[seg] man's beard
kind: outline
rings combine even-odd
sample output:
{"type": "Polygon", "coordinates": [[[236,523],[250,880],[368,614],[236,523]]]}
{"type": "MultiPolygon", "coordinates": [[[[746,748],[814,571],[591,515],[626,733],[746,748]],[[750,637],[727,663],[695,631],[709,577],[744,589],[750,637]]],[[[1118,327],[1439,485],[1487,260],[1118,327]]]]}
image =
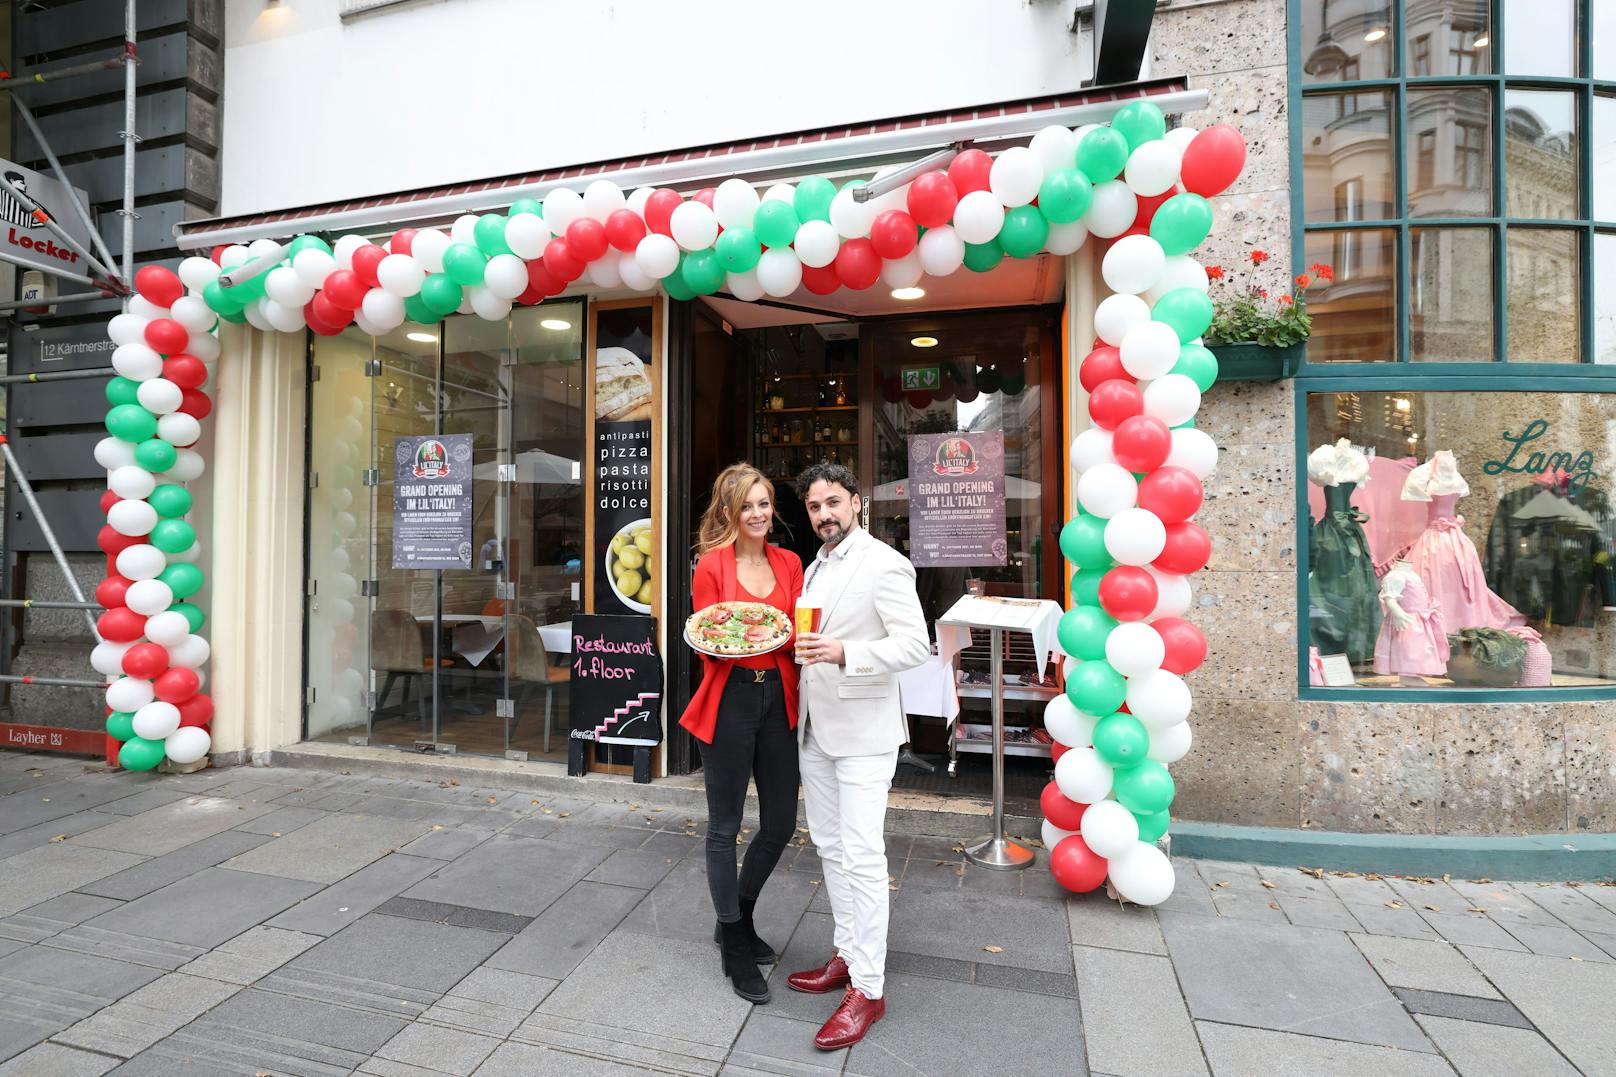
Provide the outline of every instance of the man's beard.
{"type": "Polygon", "coordinates": [[[822,524],[818,533],[824,542],[829,545],[836,545],[850,533],[851,527],[850,523],[846,524],[834,519],[822,524]],[[826,527],[835,529],[828,535],[826,533],[826,527]]]}

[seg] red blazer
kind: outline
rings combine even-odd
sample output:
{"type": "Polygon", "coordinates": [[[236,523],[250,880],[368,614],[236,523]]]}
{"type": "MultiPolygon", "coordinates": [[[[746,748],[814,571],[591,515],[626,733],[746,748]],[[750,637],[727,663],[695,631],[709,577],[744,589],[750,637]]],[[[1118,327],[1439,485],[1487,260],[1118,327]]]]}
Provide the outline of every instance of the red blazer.
{"type": "MultiPolygon", "coordinates": [[[[702,681],[678,723],[702,743],[713,743],[719,705],[733,662],[698,653],[703,669],[702,681]]],[[[693,606],[697,611],[719,601],[736,601],[738,590],[735,553],[732,544],[708,552],[700,558],[694,572],[692,584],[693,606]]],[[[767,544],[766,553],[772,570],[793,609],[803,590],[803,571],[800,559],[794,552],[767,544]]],[[[780,671],[789,724],[795,729],[798,718],[798,669],[793,656],[793,644],[789,642],[773,652],[776,668],[780,671]]]]}

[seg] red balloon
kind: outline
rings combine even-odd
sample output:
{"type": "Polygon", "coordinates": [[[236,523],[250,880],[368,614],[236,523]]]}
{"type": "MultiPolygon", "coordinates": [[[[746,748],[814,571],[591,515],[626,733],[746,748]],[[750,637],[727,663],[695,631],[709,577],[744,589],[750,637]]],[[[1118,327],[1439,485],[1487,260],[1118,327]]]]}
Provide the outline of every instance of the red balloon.
{"type": "Polygon", "coordinates": [[[903,258],[916,248],[918,240],[917,222],[910,214],[900,210],[887,210],[877,215],[872,225],[869,240],[875,251],[881,257],[887,259],[903,258]]]}
{"type": "Polygon", "coordinates": [[[182,394],[182,402],[178,410],[192,416],[200,421],[205,418],[211,413],[212,407],[211,399],[204,392],[194,389],[183,389],[182,394]]]}
{"type": "Polygon", "coordinates": [[[887,403],[897,404],[905,398],[900,376],[894,375],[883,379],[880,388],[880,394],[887,403]]]}
{"type": "Polygon", "coordinates": [[[1199,667],[1207,656],[1208,650],[1207,640],[1201,630],[1190,622],[1180,618],[1161,618],[1151,623],[1162,639],[1165,647],[1165,656],[1162,662],[1162,668],[1181,676],[1199,667]]]}
{"type": "Polygon", "coordinates": [[[1112,450],[1116,461],[1126,470],[1133,473],[1155,472],[1165,461],[1171,449],[1171,433],[1166,424],[1151,416],[1135,415],[1120,422],[1114,432],[1112,450]]]}
{"type": "Polygon", "coordinates": [[[206,381],[207,369],[201,360],[187,353],[182,353],[168,357],[163,363],[163,377],[182,388],[200,388],[206,381]]]}
{"type": "Polygon", "coordinates": [[[684,201],[678,193],[670,189],[657,189],[647,199],[644,210],[644,217],[647,228],[652,232],[671,236],[671,214],[684,201]]]}
{"type": "Polygon", "coordinates": [[[335,306],[351,312],[359,309],[368,290],[367,286],[352,269],[338,269],[328,274],[322,287],[322,294],[335,306]]]}
{"type": "Polygon", "coordinates": [[[989,178],[993,162],[992,158],[982,150],[972,148],[958,154],[948,168],[948,177],[960,197],[975,191],[989,189],[989,178]]]}
{"type": "Polygon", "coordinates": [[[185,294],[185,287],[181,280],[173,271],[161,266],[147,265],[135,273],[135,287],[139,294],[155,305],[166,309],[185,294]]]}
{"type": "Polygon", "coordinates": [[[572,251],[565,239],[559,237],[549,240],[544,252],[544,263],[556,277],[564,282],[569,283],[577,279],[582,275],[585,264],[572,251]]]}
{"type": "Polygon", "coordinates": [[[1108,241],[1109,244],[1114,244],[1125,238],[1132,236],[1149,236],[1149,231],[1148,226],[1140,225],[1136,223],[1121,234],[1108,241]]]}
{"type": "Polygon", "coordinates": [[[706,205],[710,210],[713,206],[716,193],[716,188],[705,188],[697,191],[691,196],[692,201],[699,202],[706,205]]]}
{"type": "Polygon", "coordinates": [[[1102,576],[1098,589],[1100,604],[1104,610],[1119,621],[1141,621],[1153,611],[1158,600],[1158,589],[1155,579],[1143,567],[1119,565],[1110,569],[1102,576]]]}
{"type": "MultiPolygon", "coordinates": [[[[352,319],[355,308],[342,307],[327,291],[322,290],[316,293],[310,302],[309,307],[322,325],[339,329],[347,325],[352,319]]],[[[335,271],[330,276],[336,276],[335,271]]]]}
{"type": "Polygon", "coordinates": [[[118,642],[132,642],[139,639],[144,634],[146,618],[125,607],[118,607],[104,611],[97,619],[97,631],[103,639],[118,642]]]}
{"type": "MultiPolygon", "coordinates": [[[[108,490],[102,494],[99,504],[102,515],[106,515],[112,505],[116,504],[121,499],[114,491],[108,490]]],[[[101,604],[105,606],[106,602],[101,604]]]]}
{"type": "Polygon", "coordinates": [[[115,558],[117,554],[131,546],[144,542],[144,537],[129,536],[123,535],[106,524],[98,532],[97,544],[99,549],[111,559],[115,558]]]}
{"type": "Polygon", "coordinates": [[[575,219],[567,226],[565,234],[569,252],[575,257],[586,263],[593,261],[606,253],[609,244],[607,234],[603,224],[591,217],[580,217],[575,219]]]}
{"type": "Polygon", "coordinates": [[[156,698],[165,702],[178,704],[194,696],[200,688],[200,679],[194,670],[176,667],[169,669],[155,679],[154,686],[156,698]]]}
{"type": "Polygon", "coordinates": [[[613,211],[605,223],[605,233],[611,245],[620,251],[632,253],[647,233],[646,222],[632,210],[624,208],[613,211]]]}
{"type": "MultiPolygon", "coordinates": [[[[341,332],[341,328],[330,324],[320,316],[317,310],[315,301],[322,298],[321,294],[317,293],[314,299],[304,306],[303,312],[305,321],[310,329],[319,335],[328,336],[334,336],[341,332]]],[[[331,307],[330,302],[326,299],[326,306],[331,307]]]]}
{"type": "Polygon", "coordinates": [[[1166,543],[1162,553],[1151,563],[1161,571],[1169,574],[1188,575],[1205,566],[1211,555],[1211,542],[1207,532],[1200,526],[1192,522],[1180,522],[1166,525],[1166,543]]]}
{"type": "Polygon", "coordinates": [[[818,295],[828,295],[836,291],[841,285],[834,262],[829,265],[821,267],[802,266],[802,283],[812,293],[818,295]]]}
{"type": "Polygon", "coordinates": [[[108,610],[125,606],[126,600],[126,592],[133,581],[119,575],[112,574],[99,583],[95,591],[95,601],[108,610]]]}
{"type": "Polygon", "coordinates": [[[1115,430],[1123,420],[1142,414],[1144,405],[1142,392],[1134,381],[1115,377],[1097,385],[1091,392],[1088,404],[1089,414],[1096,426],[1106,430],[1115,430]]]}
{"type": "MultiPolygon", "coordinates": [[[[536,259],[526,263],[530,290],[539,294],[540,298],[558,294],[565,288],[565,282],[558,278],[546,265],[542,260],[536,259]]],[[[524,302],[536,302],[537,300],[524,300],[524,302]]]]}
{"type": "Polygon", "coordinates": [[[1050,781],[1043,790],[1040,796],[1041,812],[1052,824],[1061,829],[1074,832],[1078,830],[1087,805],[1072,801],[1061,792],[1056,782],[1050,781]]]}
{"type": "Polygon", "coordinates": [[[157,677],[170,667],[167,649],[158,644],[148,642],[137,644],[125,652],[122,663],[123,672],[130,676],[149,680],[157,677]]]}
{"type": "Polygon", "coordinates": [[[934,399],[931,393],[924,389],[910,390],[904,395],[910,405],[917,410],[924,410],[932,404],[934,399]]]}
{"type": "Polygon", "coordinates": [[[222,266],[222,255],[231,246],[227,244],[221,244],[214,247],[210,252],[209,257],[214,263],[222,266]]]}
{"type": "Polygon", "coordinates": [[[1189,519],[1201,506],[1204,494],[1200,480],[1188,469],[1180,467],[1163,467],[1158,465],[1156,469],[1128,467],[1130,471],[1151,471],[1139,483],[1138,506],[1154,513],[1166,524],[1180,523],[1189,519]]]}
{"type": "MultiPolygon", "coordinates": [[[[351,262],[353,272],[367,289],[380,286],[376,271],[381,261],[387,256],[388,252],[372,243],[367,244],[355,250],[351,262]]],[[[326,285],[329,287],[329,277],[326,285]]]]}
{"type": "Polygon", "coordinates": [[[180,726],[206,727],[214,714],[214,707],[210,696],[199,692],[176,704],[181,716],[180,726]]]}
{"type": "Polygon", "coordinates": [[[515,302],[521,305],[534,305],[542,301],[545,297],[544,293],[536,288],[530,283],[528,287],[518,296],[515,302]]]}
{"type": "Polygon", "coordinates": [[[1051,873],[1059,884],[1074,893],[1086,893],[1098,889],[1104,882],[1109,870],[1108,862],[1093,852],[1077,833],[1062,840],[1049,854],[1051,873]]]}
{"type": "Polygon", "coordinates": [[[1137,210],[1136,217],[1130,229],[1145,229],[1147,235],[1149,226],[1157,209],[1169,199],[1182,192],[1174,186],[1167,191],[1155,196],[1137,196],[1137,210]]]}
{"type": "Polygon", "coordinates": [[[161,355],[170,355],[185,351],[189,338],[189,333],[183,325],[170,318],[159,318],[151,321],[146,327],[145,335],[146,343],[161,355]]]}
{"type": "Polygon", "coordinates": [[[1219,194],[1230,186],[1239,175],[1245,162],[1246,148],[1244,140],[1237,129],[1224,123],[1203,129],[1190,141],[1182,156],[1180,173],[1182,186],[1186,191],[1209,197],[1219,194]]]}
{"type": "Polygon", "coordinates": [[[1052,764],[1058,762],[1062,755],[1071,749],[1066,745],[1054,741],[1051,745],[1051,760],[1052,764]]]}
{"type": "Polygon", "coordinates": [[[934,170],[925,173],[915,179],[911,185],[907,197],[907,205],[909,213],[917,225],[928,228],[938,227],[948,223],[952,216],[959,197],[958,191],[947,173],[934,170]]]}
{"type": "Polygon", "coordinates": [[[412,254],[413,240],[417,233],[416,229],[405,228],[395,232],[389,243],[389,252],[399,254],[412,254]]]}
{"type": "Polygon", "coordinates": [[[879,279],[881,268],[881,258],[870,239],[858,238],[843,241],[833,263],[836,275],[843,284],[854,290],[863,290],[869,288],[879,279]]]}
{"type": "Polygon", "coordinates": [[[1131,378],[1121,363],[1119,348],[1102,343],[1098,343],[1080,364],[1079,375],[1080,382],[1085,391],[1092,393],[1097,386],[1112,379],[1120,379],[1127,380],[1131,378]]]}

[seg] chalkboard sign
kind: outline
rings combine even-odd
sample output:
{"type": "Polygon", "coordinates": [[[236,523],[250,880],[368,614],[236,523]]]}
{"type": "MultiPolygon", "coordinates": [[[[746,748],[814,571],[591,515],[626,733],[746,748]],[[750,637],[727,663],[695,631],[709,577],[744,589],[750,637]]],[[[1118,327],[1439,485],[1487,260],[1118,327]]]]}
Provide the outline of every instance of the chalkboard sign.
{"type": "MultiPolygon", "coordinates": [[[[589,742],[647,747],[659,744],[662,738],[661,706],[664,688],[663,663],[657,643],[657,621],[650,617],[575,614],[572,619],[572,655],[570,688],[571,738],[575,749],[589,742]]],[[[582,759],[584,752],[572,751],[568,757],[582,759]]]]}

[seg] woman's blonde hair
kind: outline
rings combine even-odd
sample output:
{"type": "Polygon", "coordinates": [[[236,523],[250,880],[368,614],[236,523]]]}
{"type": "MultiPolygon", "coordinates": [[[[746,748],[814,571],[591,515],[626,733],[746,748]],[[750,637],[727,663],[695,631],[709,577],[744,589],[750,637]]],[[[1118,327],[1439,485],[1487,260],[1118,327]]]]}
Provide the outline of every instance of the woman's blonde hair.
{"type": "Polygon", "coordinates": [[[774,485],[755,466],[745,463],[738,463],[725,468],[714,481],[708,505],[699,524],[696,552],[698,556],[733,543],[738,533],[741,510],[753,486],[759,484],[764,486],[772,508],[774,497],[774,485]]]}

